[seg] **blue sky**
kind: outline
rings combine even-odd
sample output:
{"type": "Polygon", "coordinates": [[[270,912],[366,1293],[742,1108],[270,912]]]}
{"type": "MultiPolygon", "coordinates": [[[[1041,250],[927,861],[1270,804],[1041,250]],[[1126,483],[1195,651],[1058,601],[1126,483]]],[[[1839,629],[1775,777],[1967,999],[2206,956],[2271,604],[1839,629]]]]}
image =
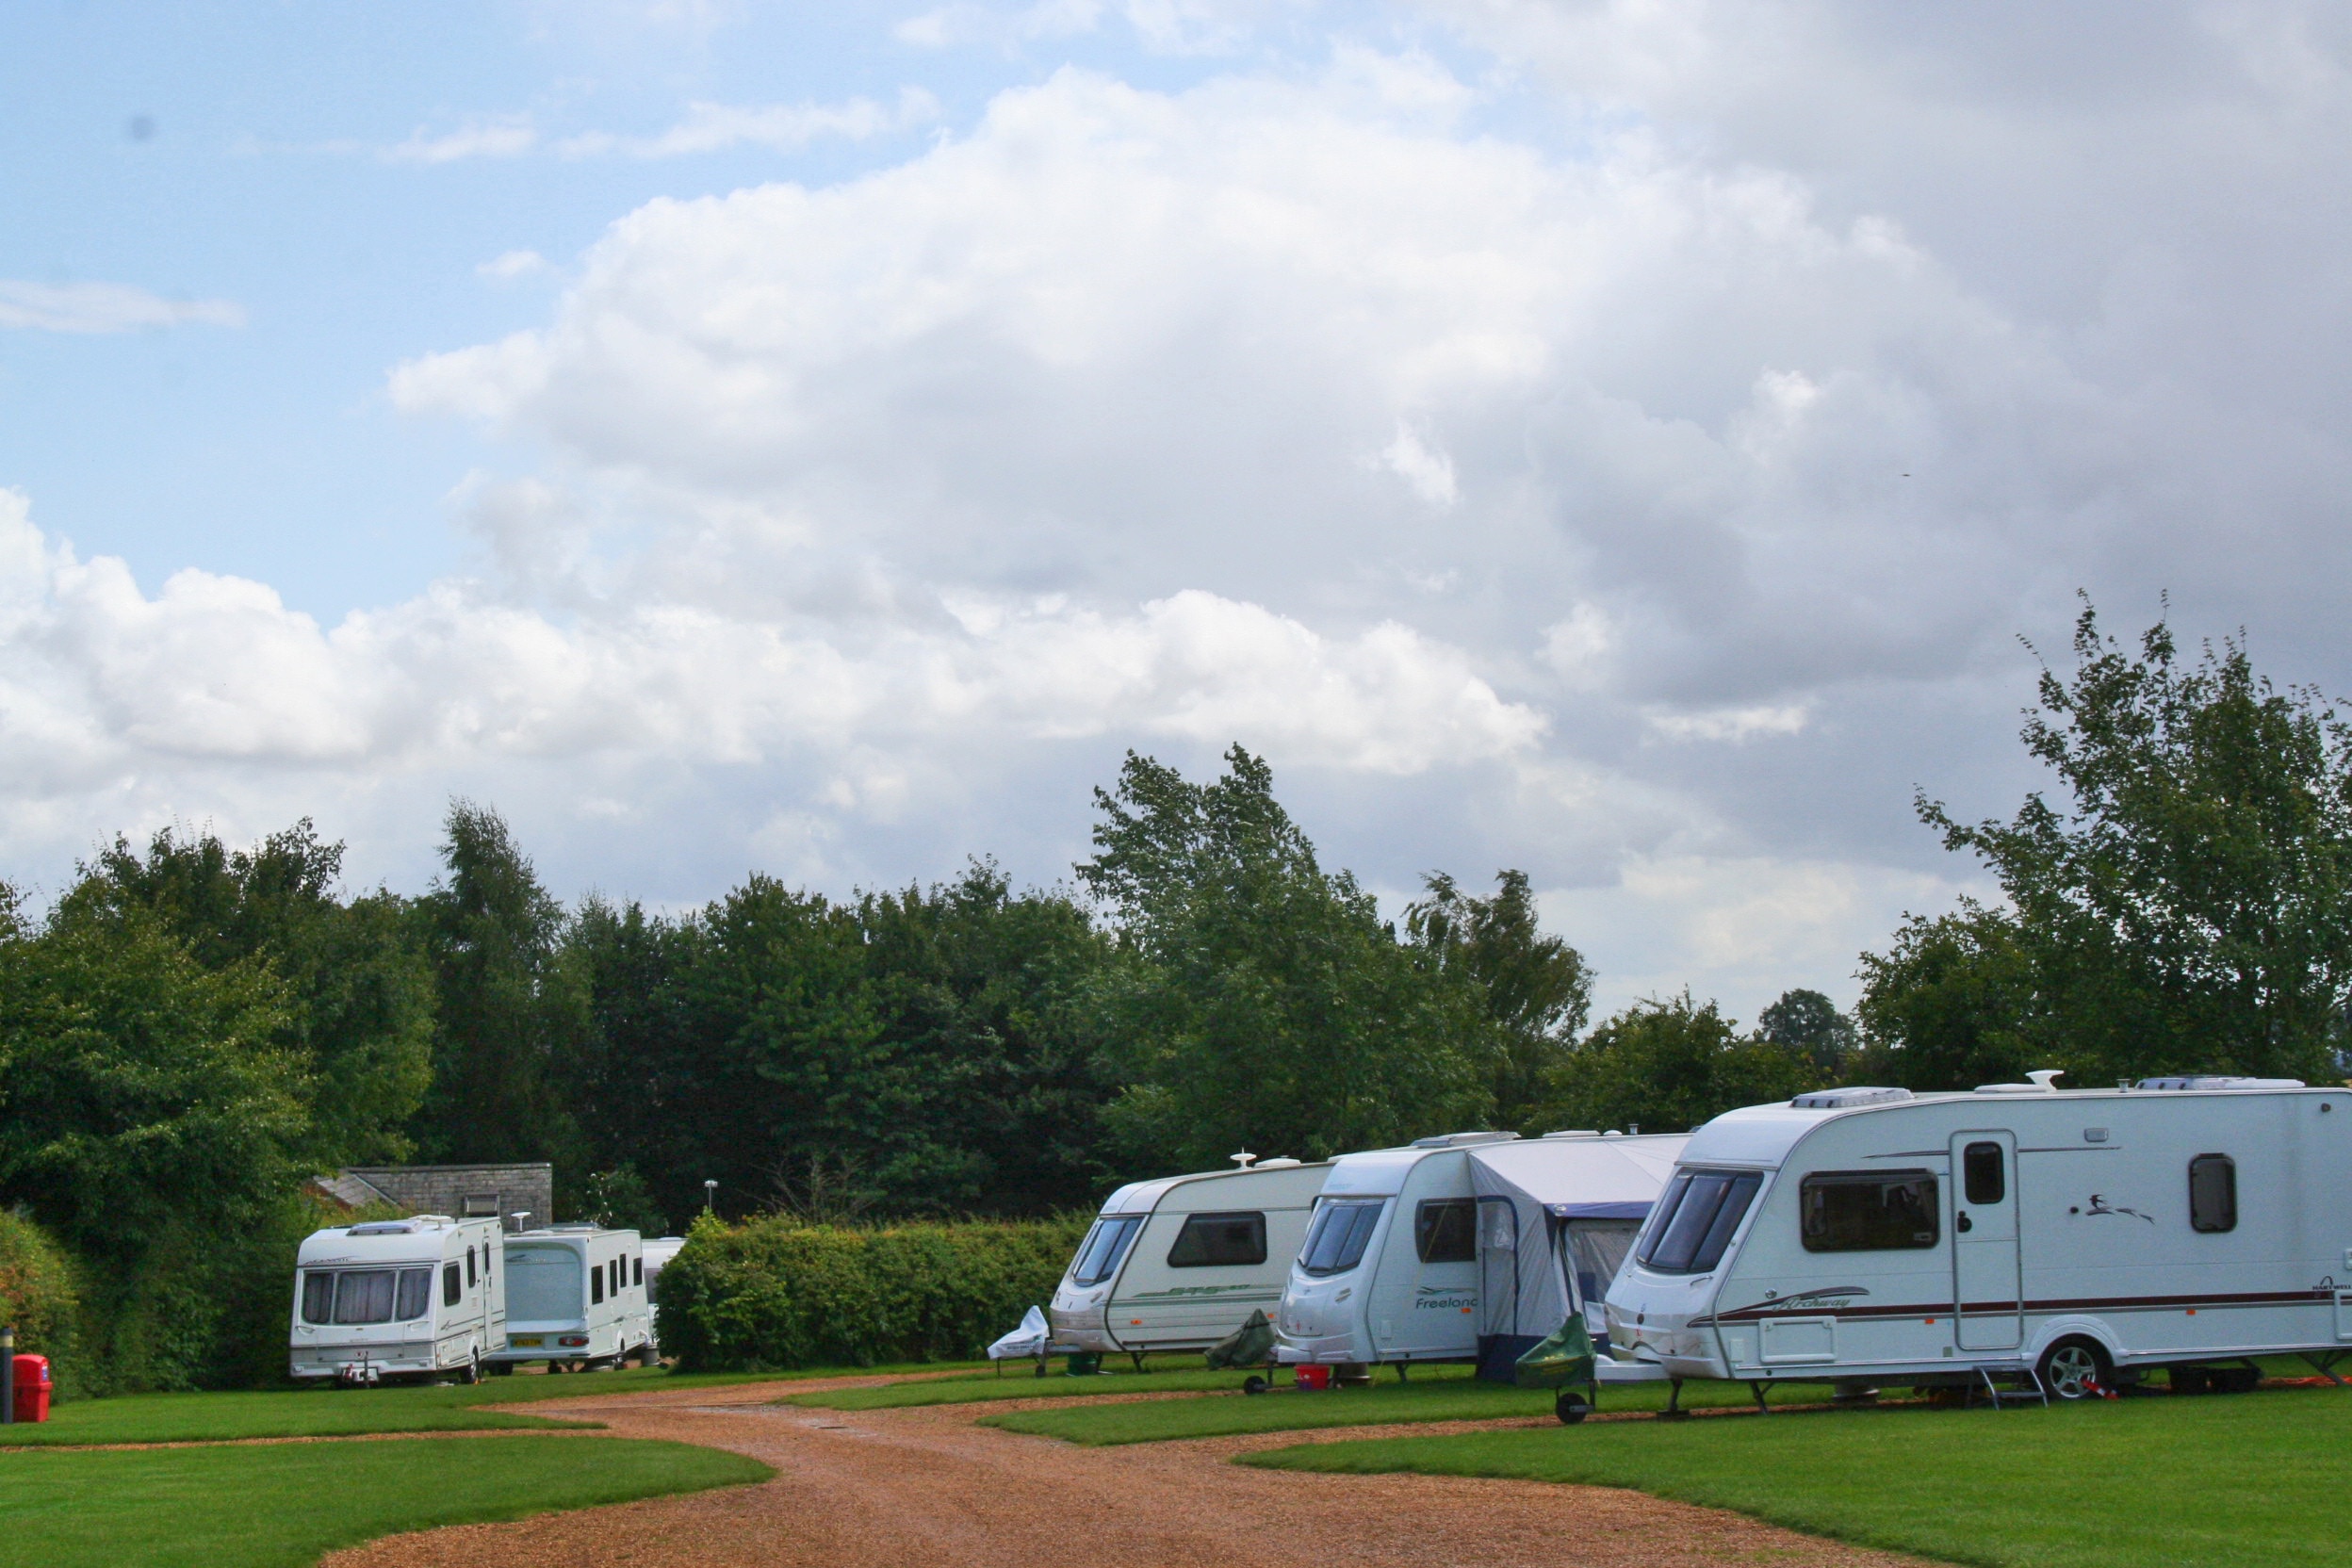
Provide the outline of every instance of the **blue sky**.
{"type": "Polygon", "coordinates": [[[1049,881],[1085,850],[1088,793],[1131,745],[1202,772],[1235,740],[1264,753],[1317,842],[1396,902],[1429,870],[1529,869],[1553,923],[1594,955],[1608,1004],[1688,983],[1745,1017],[1788,984],[1851,996],[1854,954],[1978,883],[1911,819],[1915,785],[1972,814],[2006,811],[2034,780],[2013,738],[2038,646],[2059,648],[2082,589],[2126,632],[2171,605],[2190,638],[2246,629],[2263,668],[2341,691],[2349,399],[2351,41],[2338,8],[2219,4],[1942,7],[1818,0],[1440,0],[1369,8],[1260,0],[819,8],[749,4],[72,6],[34,2],[0,22],[0,874],[40,893],[102,838],[183,821],[250,838],[305,813],[350,844],[355,879],[420,887],[448,797],[485,797],[510,815],[553,885],[692,905],[758,868],[834,890],[948,874],[971,853],[1049,881]]]}

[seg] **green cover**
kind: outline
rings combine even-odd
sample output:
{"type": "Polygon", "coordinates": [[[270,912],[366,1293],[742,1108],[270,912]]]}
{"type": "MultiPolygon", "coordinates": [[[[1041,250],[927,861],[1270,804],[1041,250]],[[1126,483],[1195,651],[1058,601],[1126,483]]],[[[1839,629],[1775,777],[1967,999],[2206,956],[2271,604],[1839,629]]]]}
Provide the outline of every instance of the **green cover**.
{"type": "Polygon", "coordinates": [[[1273,1328],[1265,1312],[1261,1309],[1254,1311],[1241,1326],[1204,1352],[1207,1367],[1213,1370],[1266,1364],[1270,1359],[1275,1336],[1273,1328]]]}
{"type": "Polygon", "coordinates": [[[1594,1353],[1592,1340],[1580,1313],[1569,1315],[1558,1331],[1518,1359],[1514,1365],[1514,1380],[1518,1386],[1531,1388],[1555,1388],[1591,1383],[1594,1379],[1594,1353]]]}

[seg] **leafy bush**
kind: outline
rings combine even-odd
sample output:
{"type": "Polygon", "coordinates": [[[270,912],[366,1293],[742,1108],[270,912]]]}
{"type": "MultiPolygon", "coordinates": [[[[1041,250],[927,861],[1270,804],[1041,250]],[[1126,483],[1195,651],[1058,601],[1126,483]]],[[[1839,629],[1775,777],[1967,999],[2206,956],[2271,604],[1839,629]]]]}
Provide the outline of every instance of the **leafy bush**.
{"type": "Polygon", "coordinates": [[[1027,1307],[1047,1300],[1091,1217],[1070,1215],[1039,1220],[892,1224],[871,1227],[817,1226],[777,1216],[733,1226],[707,1216],[694,1224],[686,1246],[662,1272],[659,1291],[662,1347],[687,1370],[763,1370],[972,1358],[1017,1323],[1027,1307]]]}
{"type": "Polygon", "coordinates": [[[53,1375],[62,1375],[70,1365],[78,1315],[78,1291],[74,1271],[67,1254],[26,1216],[0,1210],[0,1321],[14,1325],[19,1352],[47,1354],[53,1362],[53,1375]]]}

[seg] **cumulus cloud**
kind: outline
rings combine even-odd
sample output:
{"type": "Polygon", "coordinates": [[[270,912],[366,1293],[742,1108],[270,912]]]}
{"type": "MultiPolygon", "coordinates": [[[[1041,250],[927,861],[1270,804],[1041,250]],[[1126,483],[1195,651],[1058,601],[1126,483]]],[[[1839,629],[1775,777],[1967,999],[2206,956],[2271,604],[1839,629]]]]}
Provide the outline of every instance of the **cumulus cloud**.
{"type": "Polygon", "coordinates": [[[590,131],[556,142],[556,151],[570,157],[612,154],[649,159],[711,153],[744,144],[778,151],[795,151],[824,138],[863,139],[887,132],[909,129],[939,118],[938,99],[919,88],[903,89],[895,106],[857,97],[838,105],[816,104],[748,106],[694,103],[678,123],[649,137],[590,131]]]}
{"type": "Polygon", "coordinates": [[[93,282],[56,285],[0,279],[0,327],[74,334],[112,334],[145,328],[162,328],[189,322],[236,327],[246,324],[242,306],[221,300],[190,301],[172,300],[124,285],[93,282]]]}

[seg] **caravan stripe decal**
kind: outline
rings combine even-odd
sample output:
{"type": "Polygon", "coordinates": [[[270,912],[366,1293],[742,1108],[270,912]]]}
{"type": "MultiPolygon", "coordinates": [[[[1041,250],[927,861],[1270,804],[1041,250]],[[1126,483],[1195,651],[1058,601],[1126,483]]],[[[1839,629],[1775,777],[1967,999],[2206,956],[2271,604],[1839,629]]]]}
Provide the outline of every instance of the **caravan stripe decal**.
{"type": "Polygon", "coordinates": [[[1969,1302],[1958,1307],[1950,1302],[1857,1306],[1828,1310],[1800,1307],[1784,1310],[1770,1304],[1760,1304],[1691,1320],[1692,1328],[1777,1317],[1889,1318],[1952,1315],[1956,1311],[1970,1314],[2196,1309],[2332,1302],[2335,1293],[2328,1289],[2295,1291],[2112,1298],[2054,1298],[2034,1300],[1969,1302]]]}

